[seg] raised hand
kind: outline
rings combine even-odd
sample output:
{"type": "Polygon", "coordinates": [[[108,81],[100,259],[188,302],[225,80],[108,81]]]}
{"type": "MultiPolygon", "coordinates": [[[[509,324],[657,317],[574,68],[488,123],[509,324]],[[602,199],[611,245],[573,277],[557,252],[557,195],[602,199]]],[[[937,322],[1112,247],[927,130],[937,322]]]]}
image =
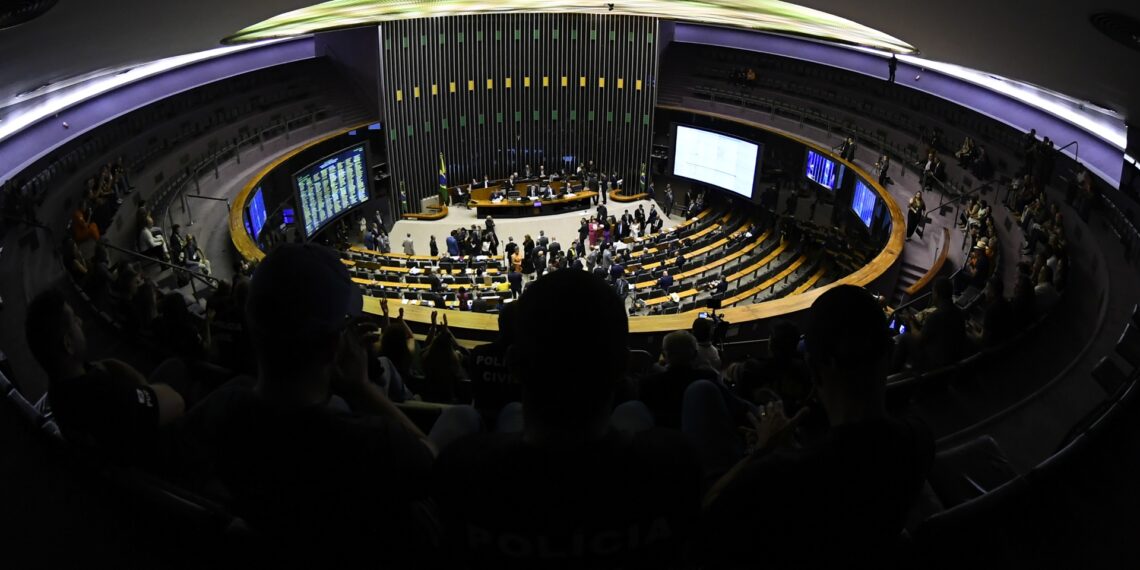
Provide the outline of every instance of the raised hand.
{"type": "Polygon", "coordinates": [[[782,401],[774,401],[758,409],[759,417],[749,412],[748,417],[751,427],[743,427],[750,452],[776,445],[785,445],[790,443],[790,437],[796,425],[806,416],[807,408],[801,408],[794,417],[789,418],[785,415],[782,401]]]}

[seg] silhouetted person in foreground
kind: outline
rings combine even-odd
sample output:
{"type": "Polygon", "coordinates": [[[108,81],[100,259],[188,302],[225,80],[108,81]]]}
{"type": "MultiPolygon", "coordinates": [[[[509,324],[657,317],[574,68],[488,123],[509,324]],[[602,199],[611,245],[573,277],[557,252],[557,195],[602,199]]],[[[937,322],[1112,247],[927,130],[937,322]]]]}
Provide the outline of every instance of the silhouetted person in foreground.
{"type": "Polygon", "coordinates": [[[48,400],[65,439],[78,448],[93,448],[114,461],[157,468],[167,450],[161,431],[183,415],[184,398],[171,384],[185,388],[188,382],[185,366],[180,361],[172,359],[160,364],[148,378],[128,363],[115,359],[89,360],[83,322],[58,290],[50,289],[38,295],[28,306],[25,323],[25,333],[31,352],[48,376],[48,400]]]}
{"type": "Polygon", "coordinates": [[[778,402],[762,408],[751,433],[751,452],[712,487],[705,499],[707,525],[704,530],[703,553],[712,560],[734,563],[763,561],[763,568],[819,568],[878,567],[894,550],[906,516],[922,486],[933,458],[933,439],[924,427],[889,418],[884,407],[884,388],[890,345],[886,320],[874,297],[860,287],[840,286],[818,297],[810,311],[805,337],[807,358],[813,383],[831,426],[825,437],[807,447],[794,447],[792,433],[803,412],[789,419],[778,402]]]}
{"type": "MultiPolygon", "coordinates": [[[[507,354],[509,373],[522,384],[522,433],[480,434],[455,443],[439,457],[435,490],[448,536],[448,547],[459,559],[455,563],[475,568],[676,567],[696,513],[700,481],[699,465],[680,432],[653,428],[648,410],[639,402],[628,402],[613,410],[615,388],[623,381],[627,356],[628,323],[622,302],[604,280],[582,271],[556,271],[533,282],[517,303],[515,339],[507,354]],[[569,346],[583,338],[591,338],[591,355],[560,351],[551,352],[549,348],[569,346]]],[[[500,415],[498,426],[503,431],[512,422],[504,417],[519,406],[512,403],[500,415]]]]}
{"type": "Polygon", "coordinates": [[[252,276],[245,314],[257,359],[258,375],[252,382],[234,382],[217,390],[187,415],[187,430],[217,466],[217,475],[232,496],[232,507],[268,544],[265,552],[295,565],[299,560],[335,567],[363,557],[377,564],[404,562],[413,556],[420,560],[430,552],[431,539],[422,513],[435,451],[455,437],[478,430],[477,412],[467,406],[452,407],[437,420],[430,435],[425,435],[390,401],[383,388],[368,380],[367,337],[353,319],[362,311],[362,295],[333,251],[314,244],[282,244],[267,256],[252,276]]]}

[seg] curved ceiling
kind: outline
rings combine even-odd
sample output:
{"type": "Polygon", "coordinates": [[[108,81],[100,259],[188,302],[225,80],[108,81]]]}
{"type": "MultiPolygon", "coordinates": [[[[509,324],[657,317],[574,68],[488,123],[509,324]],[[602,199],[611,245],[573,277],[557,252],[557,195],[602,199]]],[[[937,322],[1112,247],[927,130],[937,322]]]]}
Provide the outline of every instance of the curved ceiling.
{"type": "Polygon", "coordinates": [[[294,36],[330,29],[378,24],[385,21],[448,16],[499,13],[559,13],[570,12],[654,17],[666,14],[674,20],[738,27],[767,32],[790,34],[904,53],[916,52],[914,47],[892,36],[850,20],[810,8],[778,0],[624,0],[613,3],[585,2],[578,0],[499,0],[495,2],[475,0],[331,0],[316,5],[282,14],[241,30],[223,40],[228,43],[294,36]]]}
{"type": "MultiPolygon", "coordinates": [[[[1068,0],[1039,0],[1033,3],[984,0],[881,0],[872,5],[841,0],[799,0],[800,4],[868,27],[920,48],[924,57],[986,71],[1044,87],[1111,109],[1136,122],[1140,109],[1140,50],[1131,49],[1098,31],[1088,20],[1093,12],[1115,11],[1140,20],[1140,6],[1133,0],[1103,0],[1095,6],[1068,0]]],[[[112,2],[61,2],[41,17],[16,27],[0,31],[0,60],[0,101],[7,102],[20,93],[80,75],[218,47],[221,39],[272,17],[315,4],[310,0],[197,0],[193,2],[156,2],[145,0],[116,0],[112,2]]],[[[661,2],[660,15],[668,16],[673,8],[694,2],[661,2]]],[[[587,8],[596,12],[604,2],[587,8]]]]}

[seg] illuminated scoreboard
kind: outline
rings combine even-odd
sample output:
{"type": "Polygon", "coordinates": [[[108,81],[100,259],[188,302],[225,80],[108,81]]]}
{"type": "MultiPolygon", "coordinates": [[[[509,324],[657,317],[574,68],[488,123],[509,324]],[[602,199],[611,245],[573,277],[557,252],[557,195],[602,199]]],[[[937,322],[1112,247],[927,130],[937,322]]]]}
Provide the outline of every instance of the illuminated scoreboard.
{"type": "Polygon", "coordinates": [[[368,171],[366,160],[366,145],[360,144],[328,156],[297,172],[293,177],[304,225],[306,238],[310,237],[331,221],[348,210],[369,200],[368,171]]]}

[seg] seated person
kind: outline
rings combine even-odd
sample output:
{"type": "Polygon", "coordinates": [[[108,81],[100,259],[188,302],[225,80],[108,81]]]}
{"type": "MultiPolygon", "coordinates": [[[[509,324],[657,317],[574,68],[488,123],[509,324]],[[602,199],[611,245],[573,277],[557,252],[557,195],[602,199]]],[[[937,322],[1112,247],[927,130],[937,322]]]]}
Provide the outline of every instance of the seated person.
{"type": "Polygon", "coordinates": [[[167,245],[163,236],[161,228],[155,227],[153,218],[148,213],[138,233],[138,251],[145,256],[162,259],[168,261],[167,245]]]}
{"type": "Polygon", "coordinates": [[[101,237],[100,227],[93,221],[91,221],[90,207],[86,202],[82,202],[78,208],[73,213],[71,221],[72,232],[74,240],[79,243],[89,240],[98,241],[101,237]]]}
{"type": "Polygon", "coordinates": [[[1053,269],[1046,265],[1040,268],[1037,275],[1037,280],[1034,290],[1034,303],[1036,311],[1040,313],[1047,311],[1055,305],[1059,300],[1059,294],[1053,282],[1053,269]]]}
{"type": "Polygon", "coordinates": [[[682,419],[682,402],[687,386],[698,380],[716,380],[719,374],[699,357],[700,352],[697,340],[689,331],[675,331],[665,336],[662,342],[662,358],[665,368],[664,372],[642,378],[637,385],[638,398],[643,401],[653,414],[657,425],[677,429],[681,429],[682,419]]]}
{"type": "Polygon", "coordinates": [[[711,318],[703,317],[698,317],[692,324],[691,331],[698,344],[698,365],[709,368],[713,370],[721,370],[722,366],[720,355],[718,350],[713,343],[717,327],[717,321],[711,318]]]}
{"type": "Polygon", "coordinates": [[[207,275],[211,275],[211,268],[210,261],[206,258],[204,253],[197,243],[196,238],[193,234],[187,234],[183,249],[183,253],[185,258],[184,263],[187,268],[207,275]]]}
{"type": "Polygon", "coordinates": [[[980,325],[980,331],[976,326],[971,335],[973,340],[984,348],[997,345],[1012,337],[1016,331],[1016,321],[1012,305],[1003,295],[1003,287],[1000,275],[989,278],[984,291],[985,297],[982,321],[980,325]]]}
{"type": "Polygon", "coordinates": [[[673,276],[666,269],[657,281],[657,286],[662,289],[666,290],[673,286],[674,282],[673,276]]]}
{"type": "Polygon", "coordinates": [[[183,264],[185,261],[185,238],[180,231],[181,226],[178,224],[174,224],[171,229],[171,233],[168,240],[168,248],[171,262],[175,264],[183,264]]]}
{"type": "Polygon", "coordinates": [[[759,362],[760,366],[757,376],[745,378],[746,382],[736,384],[737,393],[742,397],[754,403],[761,403],[757,392],[766,388],[777,394],[787,412],[795,413],[809,401],[812,389],[807,365],[798,349],[801,334],[794,324],[786,321],[780,321],[772,325],[772,334],[769,340],[769,357],[759,362]]]}
{"type": "MultiPolygon", "coordinates": [[[[521,433],[480,434],[456,443],[441,454],[436,469],[435,491],[450,548],[457,558],[450,566],[473,568],[595,568],[676,566],[696,514],[700,467],[680,433],[652,429],[644,407],[636,402],[624,404],[612,413],[615,391],[623,381],[629,331],[623,305],[606,282],[581,271],[558,271],[533,283],[518,302],[514,343],[507,352],[509,375],[522,383],[521,433]],[[549,346],[570,346],[587,336],[593,340],[591,358],[551,358],[549,346]]],[[[507,413],[500,414],[500,431],[510,419],[507,413]]],[[[503,410],[519,412],[517,403],[503,410]]]]}
{"type": "Polygon", "coordinates": [[[727,293],[728,287],[728,279],[722,276],[712,284],[712,298],[723,299],[727,293]]]}
{"type": "Polygon", "coordinates": [[[926,479],[933,457],[933,437],[924,426],[892,419],[885,412],[884,391],[890,344],[885,316],[873,296],[859,287],[843,286],[828,290],[816,300],[809,312],[805,341],[811,380],[829,419],[830,431],[820,440],[801,448],[789,448],[796,425],[806,414],[805,410],[788,419],[778,403],[768,405],[755,421],[750,440],[752,451],[711,488],[705,499],[707,518],[702,535],[704,556],[710,563],[753,564],[762,559],[766,568],[848,568],[856,564],[883,567],[884,555],[894,548],[906,518],[926,479]]]}
{"type": "Polygon", "coordinates": [[[465,364],[468,377],[470,378],[474,406],[488,419],[493,420],[504,406],[511,402],[522,401],[522,388],[518,381],[510,375],[507,359],[507,352],[514,340],[514,329],[518,304],[511,302],[501,308],[498,317],[499,336],[495,341],[475,347],[470,352],[465,364]]]}
{"type": "Polygon", "coordinates": [[[31,352],[48,376],[48,400],[65,438],[76,446],[97,448],[114,459],[129,463],[156,466],[162,456],[160,428],[170,425],[183,414],[184,399],[169,383],[187,386],[186,368],[178,361],[167,361],[156,368],[149,379],[129,364],[115,359],[88,360],[86,338],[82,322],[59,291],[50,289],[41,293],[29,304],[25,320],[25,333],[31,352]]]}
{"type": "MultiPolygon", "coordinates": [[[[284,559],[297,559],[337,566],[363,556],[400,566],[428,542],[414,515],[416,501],[427,498],[427,482],[436,450],[458,435],[477,429],[477,415],[471,407],[457,406],[444,411],[427,437],[393,405],[384,389],[369,380],[368,339],[350,319],[362,312],[362,294],[332,251],[314,244],[282,244],[268,254],[251,279],[245,313],[257,363],[257,379],[218,388],[187,417],[187,432],[205,451],[231,496],[233,509],[273,546],[272,551],[284,559]],[[334,392],[351,411],[329,404],[334,392]]],[[[381,301],[381,308],[387,318],[387,302],[381,301]]]]}
{"type": "Polygon", "coordinates": [[[967,345],[964,315],[954,302],[952,284],[948,278],[942,277],[935,281],[932,287],[932,307],[926,311],[926,317],[914,325],[917,330],[904,334],[904,353],[909,353],[913,366],[921,370],[933,370],[956,362],[963,356],[967,345]]]}

